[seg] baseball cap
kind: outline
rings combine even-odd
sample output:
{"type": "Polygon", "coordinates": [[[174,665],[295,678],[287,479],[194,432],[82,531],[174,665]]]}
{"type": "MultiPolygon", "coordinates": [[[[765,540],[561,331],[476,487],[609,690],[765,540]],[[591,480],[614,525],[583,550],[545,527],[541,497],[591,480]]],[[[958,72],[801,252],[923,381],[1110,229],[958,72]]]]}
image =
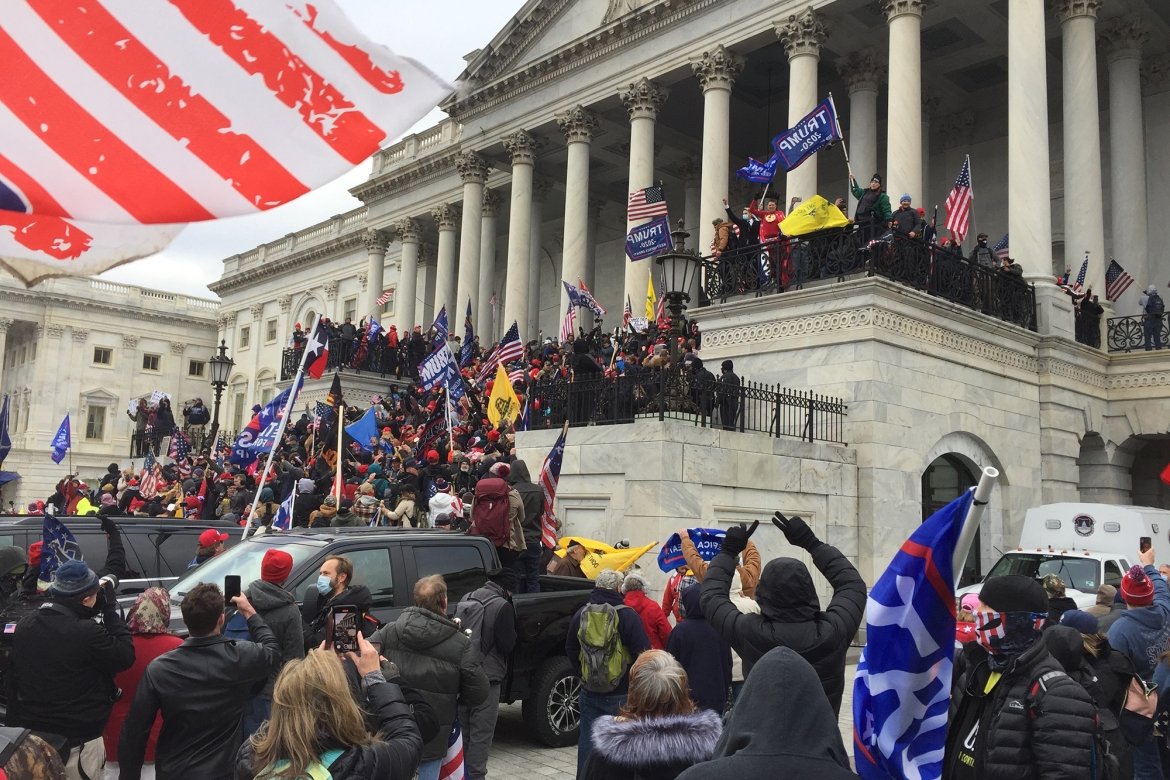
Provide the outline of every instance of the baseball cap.
{"type": "Polygon", "coordinates": [[[199,539],[199,547],[212,547],[219,543],[225,542],[230,538],[228,534],[219,532],[214,529],[207,529],[200,534],[199,539]]]}

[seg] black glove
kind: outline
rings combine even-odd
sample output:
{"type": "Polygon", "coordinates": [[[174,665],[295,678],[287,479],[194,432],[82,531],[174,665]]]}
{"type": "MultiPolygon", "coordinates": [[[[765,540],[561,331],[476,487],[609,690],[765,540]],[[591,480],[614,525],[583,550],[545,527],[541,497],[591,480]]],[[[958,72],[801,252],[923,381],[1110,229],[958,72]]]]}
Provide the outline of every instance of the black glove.
{"type": "Polygon", "coordinates": [[[772,522],[783,532],[790,544],[810,551],[821,543],[806,522],[798,516],[788,518],[778,511],[774,515],[772,522]]]}
{"type": "Polygon", "coordinates": [[[756,520],[749,529],[743,524],[729,528],[725,535],[722,545],[721,550],[729,553],[734,556],[737,556],[745,550],[749,537],[755,532],[760,522],[756,520]]]}

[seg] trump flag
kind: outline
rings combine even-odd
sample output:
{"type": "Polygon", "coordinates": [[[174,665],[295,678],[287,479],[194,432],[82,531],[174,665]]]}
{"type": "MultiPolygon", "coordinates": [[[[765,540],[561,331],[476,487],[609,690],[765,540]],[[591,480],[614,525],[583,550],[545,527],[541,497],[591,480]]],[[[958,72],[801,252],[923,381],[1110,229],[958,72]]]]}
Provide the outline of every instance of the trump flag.
{"type": "Polygon", "coordinates": [[[423,66],[368,39],[343,15],[333,0],[135,0],[25,0],[5,4],[0,24],[0,47],[6,71],[0,94],[0,263],[28,284],[48,276],[92,274],[165,247],[185,223],[260,212],[292,200],[344,174],[411,126],[452,89],[423,66]]]}
{"type": "Polygon", "coordinates": [[[871,591],[867,605],[867,643],[857,667],[853,698],[855,763],[858,774],[866,780],[891,780],[897,778],[939,779],[942,775],[951,684],[956,618],[953,566],[954,550],[974,496],[969,490],[924,521],[903,545],[871,591]]]}

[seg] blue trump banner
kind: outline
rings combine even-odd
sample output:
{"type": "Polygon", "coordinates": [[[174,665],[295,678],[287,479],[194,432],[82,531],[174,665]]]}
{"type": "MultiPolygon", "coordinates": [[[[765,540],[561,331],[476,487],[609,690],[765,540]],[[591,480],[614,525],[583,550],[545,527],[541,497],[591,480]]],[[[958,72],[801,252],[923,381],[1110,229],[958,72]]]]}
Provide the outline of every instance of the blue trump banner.
{"type": "Polygon", "coordinates": [[[736,171],[736,175],[745,180],[756,183],[770,183],[774,177],[779,160],[778,155],[774,153],[767,162],[763,163],[753,158],[749,157],[746,165],[736,171]]]}
{"type": "Polygon", "coordinates": [[[772,146],[780,164],[788,171],[795,169],[810,156],[832,142],[841,139],[835,108],[831,99],[826,99],[795,125],[772,138],[772,146]]]}
{"type": "Polygon", "coordinates": [[[52,582],[55,572],[60,564],[70,559],[85,560],[80,546],[70,530],[55,517],[49,514],[45,514],[43,522],[42,539],[42,555],[38,577],[41,582],[48,583],[52,582]]]}
{"type": "Polygon", "coordinates": [[[55,464],[60,464],[71,447],[70,419],[68,412],[59,427],[51,443],[51,457],[55,464]]]}
{"type": "Polygon", "coordinates": [[[243,466],[249,465],[262,455],[266,455],[275,444],[284,410],[291,394],[293,398],[292,406],[301,387],[300,383],[287,388],[270,401],[261,411],[255,414],[238,436],[232,448],[230,459],[232,463],[243,466]]]}
{"type": "Polygon", "coordinates": [[[638,261],[667,251],[672,247],[668,217],[660,216],[647,223],[632,228],[627,235],[626,244],[626,253],[631,261],[638,261]]]}
{"type": "Polygon", "coordinates": [[[462,398],[464,394],[463,381],[458,366],[448,345],[444,344],[419,364],[419,382],[423,389],[428,391],[439,385],[446,385],[451,398],[456,401],[462,398]]]}
{"type": "MultiPolygon", "coordinates": [[[[704,561],[710,561],[719,553],[725,533],[724,529],[696,528],[688,529],[688,535],[694,544],[699,555],[704,561]]],[[[663,572],[670,572],[686,563],[682,551],[681,540],[678,533],[674,533],[663,545],[658,556],[658,564],[663,572]]]]}

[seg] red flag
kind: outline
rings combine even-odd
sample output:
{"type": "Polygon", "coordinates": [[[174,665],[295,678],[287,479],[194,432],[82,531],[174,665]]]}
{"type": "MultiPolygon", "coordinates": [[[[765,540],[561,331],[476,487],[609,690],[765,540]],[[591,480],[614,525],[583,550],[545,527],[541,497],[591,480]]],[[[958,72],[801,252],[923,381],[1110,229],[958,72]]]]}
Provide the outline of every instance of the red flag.
{"type": "Polygon", "coordinates": [[[1165,484],[1170,485],[1170,464],[1168,464],[1165,469],[1161,473],[1160,478],[1165,484]]]}

